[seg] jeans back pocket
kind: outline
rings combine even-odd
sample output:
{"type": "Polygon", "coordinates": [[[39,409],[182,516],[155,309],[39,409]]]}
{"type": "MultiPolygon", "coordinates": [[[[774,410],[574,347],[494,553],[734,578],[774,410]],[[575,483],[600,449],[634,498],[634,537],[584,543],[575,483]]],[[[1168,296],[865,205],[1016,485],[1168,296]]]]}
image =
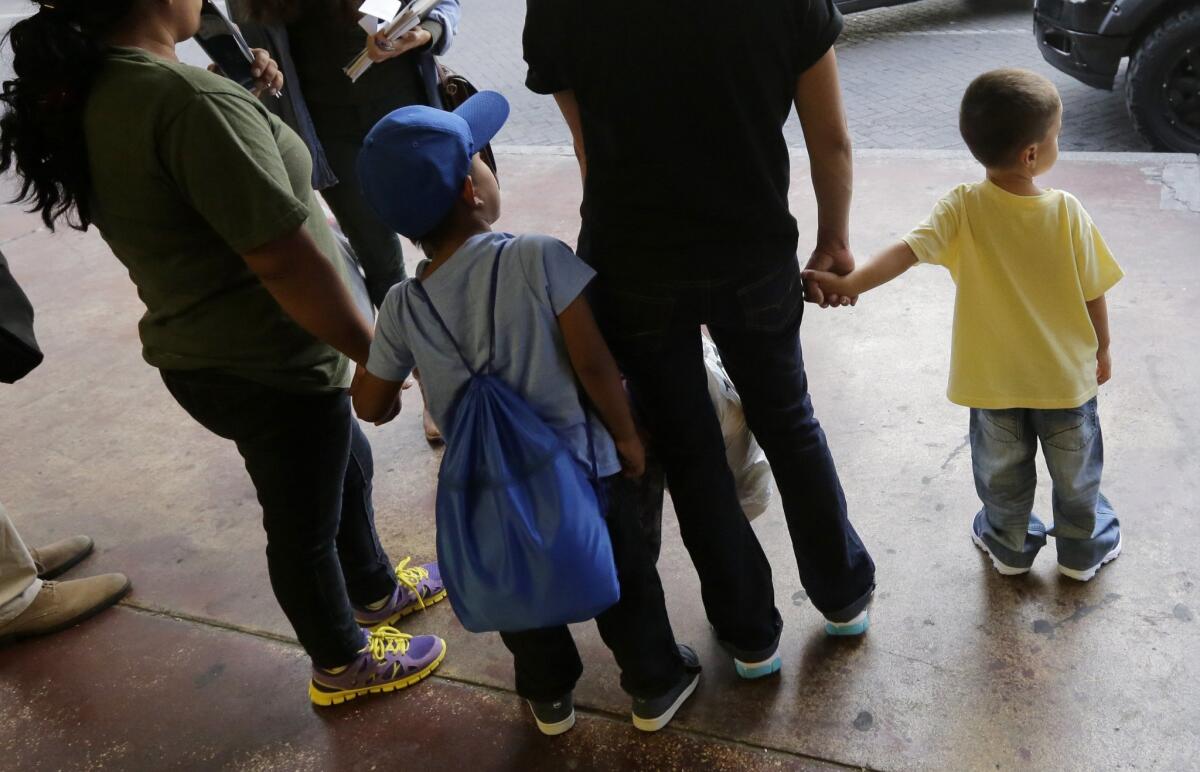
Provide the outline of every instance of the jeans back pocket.
{"type": "Polygon", "coordinates": [[[745,329],[766,332],[779,332],[796,323],[796,319],[803,311],[803,294],[799,263],[794,258],[781,268],[738,289],[737,296],[744,318],[745,329]]]}
{"type": "Polygon", "coordinates": [[[1039,433],[1043,443],[1057,449],[1067,451],[1081,451],[1092,441],[1097,423],[1095,399],[1077,408],[1038,411],[1039,433]]]}
{"type": "Polygon", "coordinates": [[[1024,410],[1019,408],[1012,409],[977,409],[980,419],[981,428],[990,440],[1002,443],[1012,443],[1021,440],[1024,423],[1024,410]]]}
{"type": "Polygon", "coordinates": [[[590,298],[599,326],[611,345],[630,353],[650,353],[660,349],[664,333],[671,327],[677,301],[666,292],[657,292],[652,288],[643,292],[631,291],[625,286],[600,285],[593,288],[590,298]]]}

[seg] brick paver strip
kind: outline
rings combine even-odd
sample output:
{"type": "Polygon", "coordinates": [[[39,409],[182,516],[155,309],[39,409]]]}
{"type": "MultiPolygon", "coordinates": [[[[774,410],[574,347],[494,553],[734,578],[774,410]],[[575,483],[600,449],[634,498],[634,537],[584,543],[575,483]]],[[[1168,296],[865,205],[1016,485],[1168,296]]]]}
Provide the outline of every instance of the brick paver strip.
{"type": "MultiPolygon", "coordinates": [[[[1149,149],[1131,128],[1121,95],[1122,75],[1116,92],[1094,90],[1053,69],[1041,59],[1032,32],[1032,11],[1025,0],[922,0],[913,4],[850,15],[838,48],[849,123],[856,148],[954,149],[963,147],[957,129],[957,104],[968,81],[982,71],[1003,66],[1021,66],[1046,75],[1059,87],[1065,107],[1064,126],[1060,144],[1063,150],[1138,151],[1149,149]]],[[[491,0],[465,7],[459,37],[446,61],[469,76],[479,87],[499,90],[511,100],[514,114],[496,142],[508,145],[566,145],[571,141],[551,98],[531,94],[523,85],[525,70],[520,46],[525,0],[491,0]]],[[[785,128],[790,145],[804,144],[794,117],[785,128]]],[[[647,52],[647,67],[654,67],[653,52],[647,52]]]]}

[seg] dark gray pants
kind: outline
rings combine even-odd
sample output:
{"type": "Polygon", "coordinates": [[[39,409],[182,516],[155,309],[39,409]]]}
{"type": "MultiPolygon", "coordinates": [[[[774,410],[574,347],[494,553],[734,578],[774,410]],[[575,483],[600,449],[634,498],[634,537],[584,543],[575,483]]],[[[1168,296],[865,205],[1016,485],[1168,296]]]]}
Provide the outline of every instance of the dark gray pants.
{"type": "Polygon", "coordinates": [[[339,180],[338,184],[320,191],[346,236],[364,271],[368,292],[374,306],[379,307],[391,286],[407,278],[400,238],[376,216],[363,197],[357,172],[357,159],[366,135],[378,120],[395,106],[389,103],[363,106],[345,105],[334,106],[311,104],[310,109],[330,167],[339,180]]]}

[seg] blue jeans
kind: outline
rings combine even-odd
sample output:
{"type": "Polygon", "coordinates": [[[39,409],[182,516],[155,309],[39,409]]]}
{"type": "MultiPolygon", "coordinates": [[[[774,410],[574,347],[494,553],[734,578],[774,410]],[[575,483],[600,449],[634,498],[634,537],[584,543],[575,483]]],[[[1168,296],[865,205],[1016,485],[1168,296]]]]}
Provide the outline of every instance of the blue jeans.
{"type": "Polygon", "coordinates": [[[975,531],[1000,561],[1014,567],[1028,567],[1049,536],[1055,537],[1059,564],[1080,571],[1095,566],[1116,546],[1120,537],[1119,523],[1107,498],[1099,491],[1103,464],[1103,443],[1096,398],[1077,408],[1052,410],[1019,408],[999,410],[971,409],[970,434],[975,485],[984,507],[976,517],[975,531]],[[1039,439],[1053,483],[1053,527],[1049,531],[1033,511],[1036,482],[1035,458],[1039,439]]]}

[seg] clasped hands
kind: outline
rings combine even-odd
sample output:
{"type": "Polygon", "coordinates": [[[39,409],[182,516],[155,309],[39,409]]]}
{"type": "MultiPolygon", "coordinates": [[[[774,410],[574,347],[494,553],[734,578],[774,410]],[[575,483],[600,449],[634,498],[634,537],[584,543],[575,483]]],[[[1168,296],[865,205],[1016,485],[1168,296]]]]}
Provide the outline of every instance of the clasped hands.
{"type": "Polygon", "coordinates": [[[818,243],[805,267],[803,274],[804,297],[807,302],[816,304],[823,308],[853,306],[858,302],[858,295],[847,295],[836,286],[838,278],[850,273],[855,267],[855,261],[852,253],[847,246],[837,246],[818,243]],[[820,272],[824,275],[819,279],[813,272],[820,272]]]}

